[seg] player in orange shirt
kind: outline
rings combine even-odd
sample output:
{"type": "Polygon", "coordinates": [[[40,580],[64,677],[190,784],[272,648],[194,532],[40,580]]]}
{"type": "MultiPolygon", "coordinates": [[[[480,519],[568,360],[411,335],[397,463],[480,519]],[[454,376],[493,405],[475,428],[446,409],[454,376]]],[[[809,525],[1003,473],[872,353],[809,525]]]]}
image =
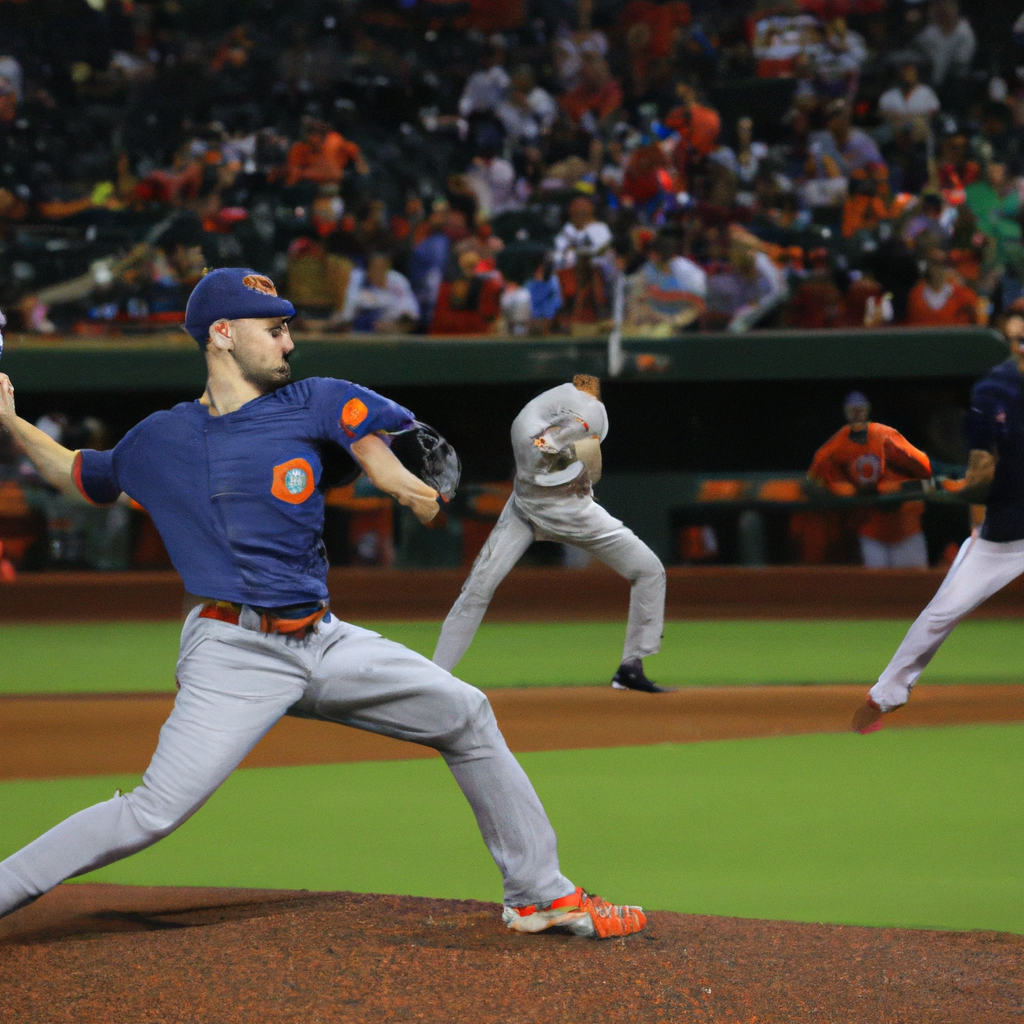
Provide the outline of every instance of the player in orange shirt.
{"type": "MultiPolygon", "coordinates": [[[[910,444],[893,428],[870,421],[870,404],[863,394],[854,391],[845,399],[844,412],[849,425],[841,429],[817,451],[808,474],[809,479],[837,495],[882,494],[896,492],[906,481],[930,479],[932,470],[928,456],[910,444]]],[[[927,550],[921,527],[924,502],[913,501],[894,507],[868,508],[857,516],[857,529],[864,565],[871,568],[928,567],[927,550]]]]}

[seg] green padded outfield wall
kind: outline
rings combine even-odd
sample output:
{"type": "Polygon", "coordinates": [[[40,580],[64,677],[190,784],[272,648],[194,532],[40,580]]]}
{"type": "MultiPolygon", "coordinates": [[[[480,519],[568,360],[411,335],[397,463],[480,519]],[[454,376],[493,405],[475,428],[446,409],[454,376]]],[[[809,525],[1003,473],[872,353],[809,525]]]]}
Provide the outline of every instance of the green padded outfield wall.
{"type": "MultiPolygon", "coordinates": [[[[807,332],[766,331],[747,334],[690,334],[670,339],[624,339],[625,365],[620,379],[671,381],[817,380],[977,376],[1008,355],[998,333],[981,328],[931,330],[895,329],[881,331],[807,332]]],[[[295,377],[334,376],[376,386],[500,383],[563,380],[579,371],[607,377],[607,343],[605,338],[543,338],[323,337],[297,333],[292,365],[295,377]]],[[[204,387],[204,365],[192,341],[181,334],[75,339],[34,337],[8,334],[2,367],[22,394],[84,391],[192,391],[204,387]]]]}

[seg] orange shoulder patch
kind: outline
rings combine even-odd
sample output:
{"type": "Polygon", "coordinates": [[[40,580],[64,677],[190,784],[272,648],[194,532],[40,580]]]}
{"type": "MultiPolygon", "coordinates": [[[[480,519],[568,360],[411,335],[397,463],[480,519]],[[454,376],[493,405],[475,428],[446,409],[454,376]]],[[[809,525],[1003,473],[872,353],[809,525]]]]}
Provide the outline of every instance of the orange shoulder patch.
{"type": "Polygon", "coordinates": [[[368,415],[368,409],[364,402],[357,398],[353,398],[348,401],[342,409],[340,423],[348,433],[352,431],[364,422],[368,415]]]}
{"type": "Polygon", "coordinates": [[[242,282],[244,286],[260,293],[270,295],[277,296],[276,286],[269,278],[263,275],[248,275],[243,278],[242,282]]]}
{"type": "Polygon", "coordinates": [[[272,495],[278,499],[291,504],[299,504],[307,500],[312,494],[315,488],[314,472],[311,466],[305,459],[297,458],[275,466],[273,472],[272,495]]]}

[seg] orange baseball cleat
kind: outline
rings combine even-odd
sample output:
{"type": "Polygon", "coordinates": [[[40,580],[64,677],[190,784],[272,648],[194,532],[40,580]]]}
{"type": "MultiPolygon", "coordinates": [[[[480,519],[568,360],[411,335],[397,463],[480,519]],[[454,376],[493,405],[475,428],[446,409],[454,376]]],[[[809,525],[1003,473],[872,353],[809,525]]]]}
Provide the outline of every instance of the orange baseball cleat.
{"type": "Polygon", "coordinates": [[[534,905],[523,907],[503,907],[503,920],[510,929],[526,933],[536,933],[552,928],[562,928],[577,936],[600,939],[625,936],[640,932],[647,922],[641,907],[609,904],[597,896],[589,894],[579,886],[574,892],[555,900],[545,907],[534,905]]]}

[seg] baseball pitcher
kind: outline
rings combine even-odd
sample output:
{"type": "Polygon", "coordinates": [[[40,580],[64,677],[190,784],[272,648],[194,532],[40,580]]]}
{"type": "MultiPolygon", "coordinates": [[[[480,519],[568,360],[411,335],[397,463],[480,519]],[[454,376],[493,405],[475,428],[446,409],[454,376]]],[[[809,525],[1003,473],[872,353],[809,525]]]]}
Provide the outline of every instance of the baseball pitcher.
{"type": "MultiPolygon", "coordinates": [[[[481,832],[504,878],[506,925],[529,933],[562,926],[579,935],[602,937],[638,932],[646,921],[640,908],[610,905],[578,888],[560,873],[554,832],[526,775],[506,746],[485,696],[411,650],[336,618],[329,607],[323,537],[325,460],[344,452],[378,486],[427,522],[438,512],[438,490],[406,469],[388,445],[392,435],[418,429],[408,409],[347,381],[316,378],[290,383],[288,321],[295,309],[261,273],[229,267],[205,275],[189,298],[185,324],[207,359],[208,383],[204,397],[152,415],[130,431],[112,451],[69,451],[16,415],[12,382],[0,373],[0,425],[9,430],[50,484],[94,503],[112,503],[127,493],[149,511],[189,592],[205,597],[184,622],[176,674],[179,692],[140,787],[73,815],[0,864],[0,916],[27,904],[62,881],[144,849],[173,831],[197,811],[266,732],[284,714],[336,722],[433,747],[441,753],[476,815],[481,832]]],[[[439,455],[443,472],[449,464],[435,435],[420,443],[427,461],[439,455]]]]}
{"type": "Polygon", "coordinates": [[[607,436],[608,424],[597,378],[578,374],[572,384],[562,384],[537,396],[523,408],[512,424],[511,436],[516,465],[514,489],[445,622],[432,660],[451,671],[469,647],[496,589],[534,540],[550,540],[580,547],[606,563],[632,583],[628,624],[621,664],[612,681],[614,688],[665,692],[644,675],[642,658],[659,651],[664,622],[665,570],[657,556],[636,535],[594,501],[592,487],[601,475],[600,442],[607,436]]]}

